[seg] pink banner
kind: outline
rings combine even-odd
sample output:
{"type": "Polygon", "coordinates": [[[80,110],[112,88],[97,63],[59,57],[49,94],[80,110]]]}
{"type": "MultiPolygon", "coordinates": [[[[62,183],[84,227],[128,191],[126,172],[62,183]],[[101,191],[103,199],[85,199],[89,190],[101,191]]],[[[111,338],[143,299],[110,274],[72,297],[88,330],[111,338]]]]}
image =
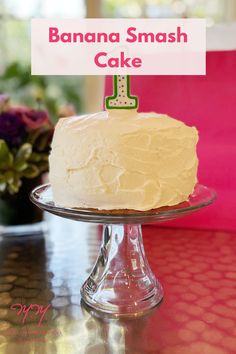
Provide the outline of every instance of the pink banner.
{"type": "Polygon", "coordinates": [[[33,19],[31,29],[31,46],[32,74],[39,75],[105,75],[109,74],[134,75],[149,75],[160,74],[175,75],[179,74],[186,75],[205,75],[206,29],[205,20],[201,19],[33,19]]]}

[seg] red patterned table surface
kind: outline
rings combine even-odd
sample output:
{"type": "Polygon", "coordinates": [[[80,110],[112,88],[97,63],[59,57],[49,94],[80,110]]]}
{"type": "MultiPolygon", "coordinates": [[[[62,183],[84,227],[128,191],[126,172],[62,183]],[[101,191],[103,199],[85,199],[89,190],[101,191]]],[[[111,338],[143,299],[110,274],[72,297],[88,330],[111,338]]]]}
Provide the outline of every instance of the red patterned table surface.
{"type": "Polygon", "coordinates": [[[144,317],[124,320],[95,318],[80,302],[80,286],[86,278],[96,257],[100,241],[100,231],[98,226],[78,223],[54,217],[50,221],[50,233],[44,237],[2,239],[0,250],[0,354],[9,354],[55,354],[92,354],[121,353],[136,354],[236,354],[236,234],[231,233],[160,228],[156,226],[147,226],[143,227],[145,249],[151,267],[163,285],[165,294],[161,304],[144,317]],[[38,326],[38,317],[32,314],[22,323],[23,317],[9,307],[17,303],[50,306],[45,318],[48,326],[43,333],[38,326]]]}
{"type": "Polygon", "coordinates": [[[151,267],[159,278],[165,290],[164,301],[154,315],[156,326],[150,321],[148,341],[150,350],[165,354],[176,354],[207,353],[211,354],[236,353],[236,234],[232,234],[221,232],[200,231],[173,229],[159,229],[147,226],[144,230],[144,239],[146,251],[151,267]]]}

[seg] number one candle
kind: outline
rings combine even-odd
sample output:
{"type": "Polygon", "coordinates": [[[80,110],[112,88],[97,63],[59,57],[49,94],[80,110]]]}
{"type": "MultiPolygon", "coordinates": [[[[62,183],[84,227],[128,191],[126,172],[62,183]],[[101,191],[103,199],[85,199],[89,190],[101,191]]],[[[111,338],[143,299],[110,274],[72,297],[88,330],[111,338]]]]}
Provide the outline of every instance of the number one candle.
{"type": "Polygon", "coordinates": [[[114,75],[113,78],[113,96],[110,96],[106,97],[106,109],[136,109],[138,106],[138,98],[135,96],[131,96],[130,91],[130,77],[127,75],[114,75]]]}

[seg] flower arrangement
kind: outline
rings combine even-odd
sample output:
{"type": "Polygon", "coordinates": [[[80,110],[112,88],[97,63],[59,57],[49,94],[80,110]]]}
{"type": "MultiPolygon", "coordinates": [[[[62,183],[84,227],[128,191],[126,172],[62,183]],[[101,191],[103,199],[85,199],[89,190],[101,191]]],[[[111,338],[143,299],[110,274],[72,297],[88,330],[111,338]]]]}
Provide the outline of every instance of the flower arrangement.
{"type": "Polygon", "coordinates": [[[6,95],[0,95],[0,197],[10,196],[18,193],[24,181],[28,179],[33,179],[38,177],[48,170],[48,157],[53,130],[53,126],[49,119],[47,112],[42,110],[37,110],[24,106],[10,106],[9,99],[6,95]]]}

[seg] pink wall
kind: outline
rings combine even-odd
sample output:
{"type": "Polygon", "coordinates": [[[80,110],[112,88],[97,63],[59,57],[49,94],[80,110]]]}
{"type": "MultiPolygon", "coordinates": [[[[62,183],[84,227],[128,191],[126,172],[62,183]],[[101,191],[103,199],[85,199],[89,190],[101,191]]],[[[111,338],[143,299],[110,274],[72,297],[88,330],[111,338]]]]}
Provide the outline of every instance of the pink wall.
{"type": "MultiPolygon", "coordinates": [[[[218,194],[218,199],[213,205],[194,214],[175,221],[168,222],[168,225],[185,227],[230,230],[236,230],[236,51],[207,52],[207,76],[134,76],[131,83],[132,93],[139,96],[139,111],[154,111],[168,114],[190,125],[196,126],[200,134],[200,139],[198,147],[198,153],[200,162],[199,169],[199,182],[215,188],[218,194]]],[[[111,76],[106,79],[106,95],[111,94],[111,76]]]]}

